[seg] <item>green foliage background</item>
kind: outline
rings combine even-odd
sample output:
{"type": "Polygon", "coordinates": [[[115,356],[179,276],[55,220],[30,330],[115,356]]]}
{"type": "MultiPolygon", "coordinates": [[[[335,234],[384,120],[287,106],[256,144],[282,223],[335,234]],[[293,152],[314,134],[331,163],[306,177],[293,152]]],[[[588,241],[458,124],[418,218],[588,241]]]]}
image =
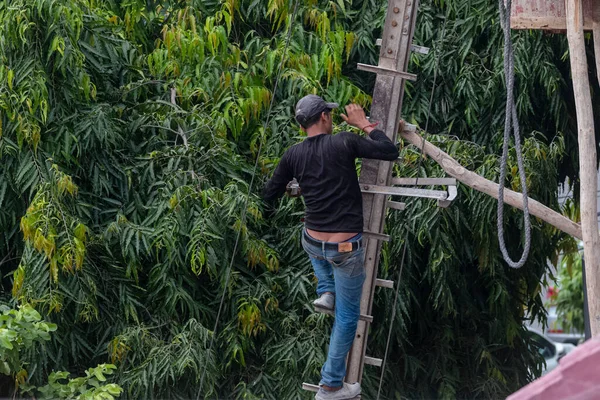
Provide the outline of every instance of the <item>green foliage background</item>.
{"type": "Polygon", "coordinates": [[[555,296],[555,303],[557,307],[557,315],[563,329],[567,331],[585,332],[584,302],[583,281],[583,257],[579,249],[569,254],[565,255],[561,262],[560,268],[558,272],[558,280],[560,289],[555,296]]]}
{"type": "MultiPolygon", "coordinates": [[[[268,177],[284,150],[302,137],[292,118],[293,104],[306,93],[316,93],[344,105],[352,100],[368,106],[374,77],[355,71],[356,61],[375,64],[386,4],[373,0],[301,1],[297,18],[291,22],[293,2],[284,0],[198,0],[178,1],[17,0],[0,3],[0,261],[4,302],[33,305],[59,327],[51,342],[26,354],[31,383],[43,383],[51,370],[67,370],[80,375],[90,366],[110,361],[118,366],[116,380],[127,398],[191,398],[197,396],[239,398],[308,398],[299,388],[302,381],[317,381],[332,321],[310,309],[315,286],[310,266],[299,244],[302,203],[284,198],[272,221],[263,220],[258,186],[248,188],[260,141],[266,143],[258,161],[261,183],[268,177]],[[243,246],[236,256],[214,349],[208,346],[236,235],[241,230],[243,246]],[[251,188],[247,222],[241,224],[242,205],[251,188]],[[286,30],[293,24],[289,54],[284,54],[286,30]],[[275,101],[268,127],[262,128],[271,99],[275,101]],[[273,92],[278,66],[284,69],[277,91],[273,92]],[[198,383],[205,368],[207,378],[202,388],[198,383]]],[[[462,186],[457,203],[444,210],[425,200],[414,201],[405,213],[389,215],[387,227],[394,240],[383,251],[380,277],[396,279],[404,241],[409,244],[384,391],[385,398],[493,398],[506,396],[540,373],[540,356],[529,350],[522,326],[526,307],[533,317],[543,318],[538,282],[563,236],[534,218],[532,254],[526,266],[515,272],[504,265],[497,247],[494,200],[462,186]]],[[[429,122],[434,141],[470,169],[497,180],[504,97],[500,28],[494,0],[429,0],[421,3],[415,42],[433,48],[429,56],[412,55],[410,71],[420,74],[417,83],[407,86],[404,115],[411,122],[425,125],[435,70],[440,69],[429,122]]],[[[575,144],[564,39],[535,32],[515,33],[518,107],[526,137],[526,165],[531,196],[556,209],[558,175],[574,174],[575,144]]],[[[392,292],[378,289],[369,354],[382,356],[392,301],[392,292]]],[[[403,163],[394,173],[404,176],[442,176],[440,169],[427,160],[417,172],[418,151],[402,146],[403,163]]],[[[506,220],[512,253],[518,252],[520,213],[510,212],[506,220]]],[[[377,390],[379,370],[367,366],[363,387],[368,398],[377,390]]],[[[520,187],[512,153],[507,185],[520,187]]]]}

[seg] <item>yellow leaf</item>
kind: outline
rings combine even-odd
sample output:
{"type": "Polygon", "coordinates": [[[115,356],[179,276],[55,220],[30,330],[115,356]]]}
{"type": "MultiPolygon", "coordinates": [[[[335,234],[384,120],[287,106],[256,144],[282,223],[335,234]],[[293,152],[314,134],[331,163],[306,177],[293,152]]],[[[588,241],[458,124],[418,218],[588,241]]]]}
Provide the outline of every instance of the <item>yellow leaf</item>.
{"type": "Polygon", "coordinates": [[[194,35],[197,33],[196,26],[196,21],[194,16],[190,14],[189,19],[190,28],[194,35]]]}
{"type": "Polygon", "coordinates": [[[50,260],[50,271],[51,279],[55,282],[59,281],[58,280],[58,267],[56,258],[55,257],[50,260]]]}
{"type": "Polygon", "coordinates": [[[355,41],[355,36],[353,32],[347,32],[345,36],[345,43],[346,61],[348,61],[350,56],[351,50],[355,41]]]}
{"type": "MultiPolygon", "coordinates": [[[[40,103],[40,106],[42,114],[42,122],[45,124],[47,120],[48,106],[47,100],[46,99],[42,99],[40,103]]],[[[0,137],[1,135],[1,128],[0,130],[0,137]]],[[[0,122],[1,124],[1,119],[0,122]]]]}
{"type": "Polygon", "coordinates": [[[25,382],[28,376],[28,374],[26,370],[25,369],[21,369],[16,375],[15,378],[16,386],[17,388],[25,382]]]}
{"type": "Polygon", "coordinates": [[[11,91],[13,88],[14,71],[10,69],[8,71],[8,77],[7,75],[8,82],[8,86],[11,91]]]}
{"type": "Polygon", "coordinates": [[[77,239],[83,243],[85,243],[86,239],[86,235],[88,231],[88,229],[84,224],[80,223],[79,223],[74,230],[74,234],[77,239]]]}
{"type": "Polygon", "coordinates": [[[173,209],[177,206],[178,202],[177,195],[175,194],[173,194],[169,201],[170,208],[173,209]]]}
{"type": "Polygon", "coordinates": [[[61,297],[56,295],[53,295],[50,300],[49,312],[59,312],[62,308],[61,297]]]}
{"type": "Polygon", "coordinates": [[[24,280],[25,276],[25,270],[22,265],[19,265],[19,266],[13,275],[14,279],[13,285],[12,292],[13,297],[18,298],[20,298],[19,297],[24,280]]]}

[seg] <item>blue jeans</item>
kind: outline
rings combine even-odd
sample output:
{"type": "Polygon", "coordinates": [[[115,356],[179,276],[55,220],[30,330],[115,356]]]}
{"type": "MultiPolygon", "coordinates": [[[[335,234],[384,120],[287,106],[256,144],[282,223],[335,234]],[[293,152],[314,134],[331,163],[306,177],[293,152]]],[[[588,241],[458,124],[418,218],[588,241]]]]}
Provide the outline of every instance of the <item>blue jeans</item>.
{"type": "MultiPolygon", "coordinates": [[[[342,252],[325,247],[326,242],[319,241],[321,246],[307,242],[305,235],[309,234],[303,229],[302,243],[304,250],[308,253],[318,281],[317,290],[318,295],[328,292],[335,293],[335,318],[331,334],[327,359],[321,370],[322,379],[319,384],[334,387],[342,386],[346,371],[346,357],[352,345],[356,331],[360,313],[360,302],[365,275],[364,260],[364,250],[362,246],[355,250],[348,252],[342,252]]],[[[362,242],[362,234],[358,234],[346,242],[362,242]]]]}

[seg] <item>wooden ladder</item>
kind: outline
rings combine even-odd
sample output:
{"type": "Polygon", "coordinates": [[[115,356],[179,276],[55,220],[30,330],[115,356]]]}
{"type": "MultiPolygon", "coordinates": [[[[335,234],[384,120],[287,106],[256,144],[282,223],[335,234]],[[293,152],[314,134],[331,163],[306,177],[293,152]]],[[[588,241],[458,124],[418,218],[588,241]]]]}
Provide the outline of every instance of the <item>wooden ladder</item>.
{"type": "MultiPolygon", "coordinates": [[[[384,234],[384,222],[388,209],[402,210],[406,207],[405,203],[391,200],[389,196],[432,198],[437,200],[438,206],[447,207],[457,195],[456,180],[449,178],[393,178],[391,175],[394,162],[364,159],[359,180],[363,197],[365,263],[366,277],[361,297],[360,310],[361,315],[352,348],[348,354],[346,382],[361,382],[364,365],[382,367],[383,359],[365,355],[370,324],[374,321],[371,315],[375,287],[393,288],[396,282],[377,278],[377,272],[382,242],[391,240],[389,236],[384,234]],[[443,190],[409,188],[405,186],[440,186],[447,187],[443,190]]],[[[420,46],[412,45],[412,41],[418,6],[418,0],[389,0],[382,40],[376,43],[381,46],[378,66],[358,64],[358,69],[377,74],[371,111],[371,119],[378,122],[391,140],[396,143],[404,90],[405,80],[416,80],[416,75],[407,72],[410,51],[427,54],[429,49],[420,46]]],[[[318,384],[302,383],[302,389],[315,392],[319,390],[318,384]]]]}

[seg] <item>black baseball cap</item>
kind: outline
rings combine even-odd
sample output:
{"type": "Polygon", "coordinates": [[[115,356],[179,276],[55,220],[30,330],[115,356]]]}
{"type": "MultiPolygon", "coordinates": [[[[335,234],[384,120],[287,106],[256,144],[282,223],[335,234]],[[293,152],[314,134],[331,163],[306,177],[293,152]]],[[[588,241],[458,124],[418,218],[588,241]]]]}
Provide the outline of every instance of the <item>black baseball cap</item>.
{"type": "Polygon", "coordinates": [[[303,126],[312,118],[320,114],[325,111],[334,109],[340,106],[336,103],[329,103],[319,96],[310,94],[306,96],[299,100],[296,106],[295,113],[295,117],[298,123],[299,123],[303,126]]]}

